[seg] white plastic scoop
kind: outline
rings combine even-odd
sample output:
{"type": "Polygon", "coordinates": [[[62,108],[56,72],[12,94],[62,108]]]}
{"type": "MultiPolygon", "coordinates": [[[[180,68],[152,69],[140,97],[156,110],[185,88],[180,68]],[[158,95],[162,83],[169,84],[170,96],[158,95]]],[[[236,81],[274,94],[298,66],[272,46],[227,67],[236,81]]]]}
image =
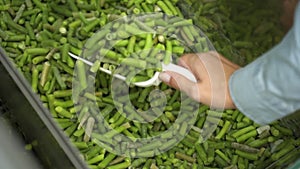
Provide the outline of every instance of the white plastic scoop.
{"type": "MultiPolygon", "coordinates": [[[[180,74],[184,76],[190,80],[194,82],[196,82],[196,79],[192,73],[187,69],[183,67],[170,63],[167,65],[166,66],[163,62],[162,65],[162,70],[165,71],[172,71],[180,74]]],[[[146,81],[132,83],[136,86],[143,87],[148,87],[154,85],[154,86],[158,86],[161,82],[162,81],[158,78],[160,72],[155,72],[155,73],[153,76],[153,77],[146,81]]],[[[124,81],[126,80],[126,77],[123,76],[119,74],[113,74],[111,71],[100,67],[100,71],[104,72],[117,78],[124,81]]],[[[72,53],[69,52],[69,55],[73,58],[79,60],[80,60],[88,65],[92,66],[93,64],[93,63],[72,53]]]]}

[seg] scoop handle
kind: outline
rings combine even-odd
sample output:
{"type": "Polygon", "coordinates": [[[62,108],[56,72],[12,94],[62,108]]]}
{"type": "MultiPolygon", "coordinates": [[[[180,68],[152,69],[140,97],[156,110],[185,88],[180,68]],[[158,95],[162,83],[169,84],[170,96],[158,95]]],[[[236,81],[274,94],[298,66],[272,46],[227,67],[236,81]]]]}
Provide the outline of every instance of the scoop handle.
{"type": "Polygon", "coordinates": [[[187,69],[181,66],[171,63],[170,63],[167,65],[163,64],[163,70],[166,71],[172,71],[182,75],[193,82],[197,82],[197,81],[194,75],[187,69]]]}
{"type": "MultiPolygon", "coordinates": [[[[93,63],[87,60],[76,55],[69,52],[68,55],[77,60],[80,60],[86,64],[90,66],[94,65],[93,64],[93,63]]],[[[125,77],[119,74],[113,74],[113,76],[121,80],[125,81],[126,79],[125,77]]],[[[106,73],[110,75],[112,75],[112,72],[111,71],[100,67],[99,70],[106,73]]]]}

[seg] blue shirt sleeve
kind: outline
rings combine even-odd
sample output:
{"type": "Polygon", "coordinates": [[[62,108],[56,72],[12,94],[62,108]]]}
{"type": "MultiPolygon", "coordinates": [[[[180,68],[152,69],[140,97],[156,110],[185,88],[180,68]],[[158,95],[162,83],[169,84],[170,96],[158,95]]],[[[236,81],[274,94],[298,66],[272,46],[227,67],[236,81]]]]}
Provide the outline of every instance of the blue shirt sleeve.
{"type": "Polygon", "coordinates": [[[259,124],[266,124],[283,117],[294,112],[300,108],[300,3],[298,3],[295,14],[294,25],[280,43],[272,49],[245,67],[235,72],[231,77],[229,81],[229,87],[231,96],[237,108],[244,114],[259,124]]]}

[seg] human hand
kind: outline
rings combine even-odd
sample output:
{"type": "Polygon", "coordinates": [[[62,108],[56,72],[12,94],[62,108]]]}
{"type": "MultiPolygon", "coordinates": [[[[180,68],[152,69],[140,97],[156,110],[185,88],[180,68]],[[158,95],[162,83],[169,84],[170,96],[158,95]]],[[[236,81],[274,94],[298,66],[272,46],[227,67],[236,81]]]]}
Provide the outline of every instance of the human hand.
{"type": "Polygon", "coordinates": [[[178,65],[182,66],[190,70],[194,75],[197,81],[197,83],[192,82],[183,76],[174,72],[169,71],[161,72],[159,78],[165,83],[172,87],[180,90],[184,92],[189,96],[195,100],[204,104],[209,105],[213,108],[224,109],[231,109],[235,107],[230,95],[228,83],[230,76],[241,67],[231,62],[216,52],[206,52],[208,53],[192,54],[187,54],[181,57],[179,61],[178,65]]]}

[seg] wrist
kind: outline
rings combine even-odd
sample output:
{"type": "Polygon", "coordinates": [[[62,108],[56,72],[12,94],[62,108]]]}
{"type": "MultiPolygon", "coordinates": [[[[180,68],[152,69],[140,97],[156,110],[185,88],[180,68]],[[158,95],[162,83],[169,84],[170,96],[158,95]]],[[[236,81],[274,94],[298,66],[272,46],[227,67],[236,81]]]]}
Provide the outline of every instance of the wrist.
{"type": "Polygon", "coordinates": [[[237,109],[237,108],[234,102],[232,90],[231,92],[231,81],[234,75],[234,74],[239,68],[230,73],[229,77],[227,79],[227,83],[226,81],[227,85],[226,100],[227,107],[225,108],[233,109],[237,109]]]}

